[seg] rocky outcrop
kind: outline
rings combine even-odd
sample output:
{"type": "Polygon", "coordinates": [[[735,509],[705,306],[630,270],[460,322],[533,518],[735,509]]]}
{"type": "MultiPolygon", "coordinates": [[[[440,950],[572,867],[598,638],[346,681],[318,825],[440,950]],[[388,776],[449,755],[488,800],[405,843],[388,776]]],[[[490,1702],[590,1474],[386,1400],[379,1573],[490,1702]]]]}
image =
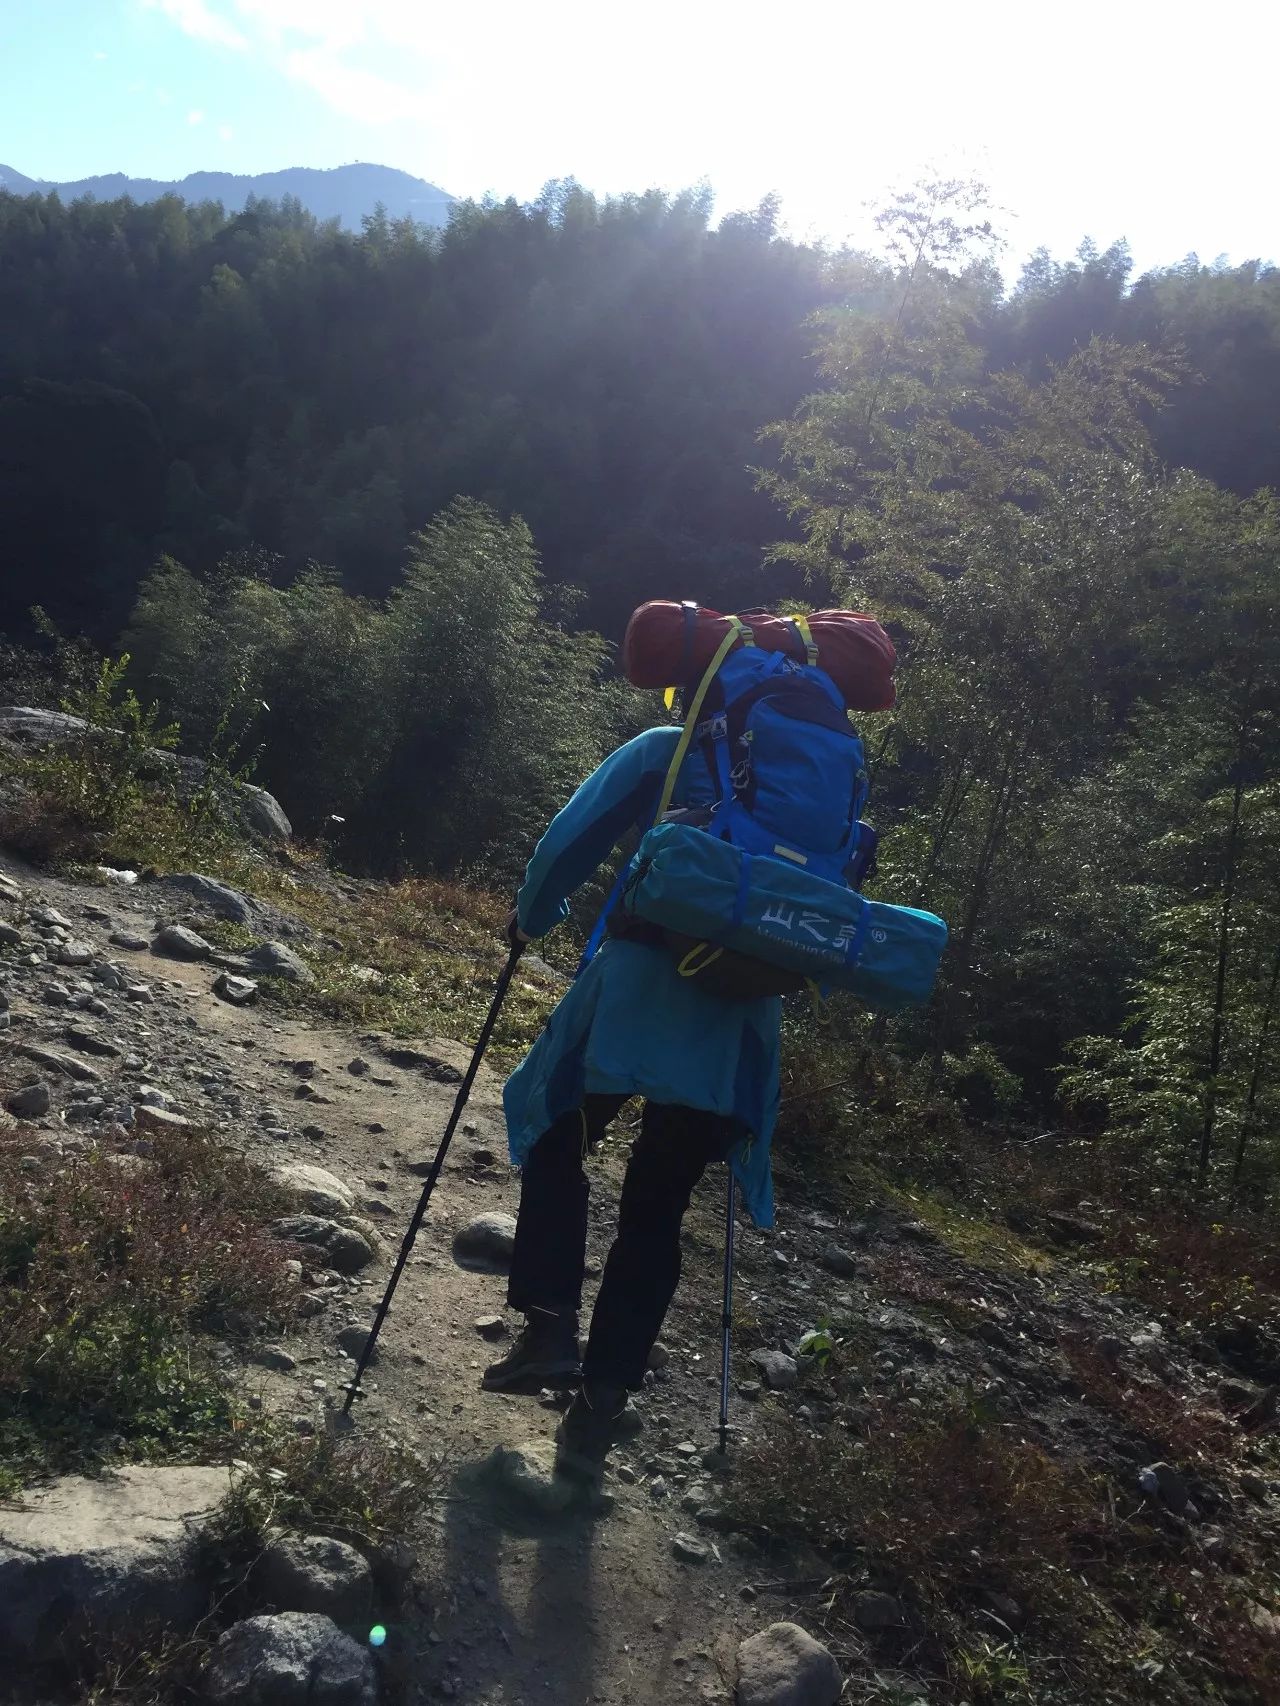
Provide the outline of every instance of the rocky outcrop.
{"type": "Polygon", "coordinates": [[[68,1476],[27,1494],[21,1508],[0,1510],[0,1653],[27,1660],[49,1650],[60,1637],[82,1628],[120,1622],[136,1627],[150,1623],[176,1630],[191,1624],[206,1611],[206,1592],[195,1569],[198,1532],[230,1489],[231,1471],[224,1467],[132,1467],[102,1480],[68,1476]]]}

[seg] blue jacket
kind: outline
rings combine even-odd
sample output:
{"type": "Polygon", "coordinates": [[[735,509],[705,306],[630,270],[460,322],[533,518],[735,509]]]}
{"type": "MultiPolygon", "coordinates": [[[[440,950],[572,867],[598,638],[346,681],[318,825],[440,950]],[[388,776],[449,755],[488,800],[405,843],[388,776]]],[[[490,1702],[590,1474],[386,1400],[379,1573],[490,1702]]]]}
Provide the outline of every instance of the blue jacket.
{"type": "MultiPolygon", "coordinates": [[[[511,1161],[521,1166],[539,1136],[588,1094],[625,1094],[701,1109],[737,1120],[747,1133],[730,1158],[747,1206],[757,1226],[773,1225],[773,1199],[768,1150],[776,1119],[779,1094],[779,998],[729,1002],[707,994],[678,974],[673,956],[641,943],[609,939],[561,1000],[541,1036],[504,1088],[511,1161]]],[[[630,828],[648,829],[680,734],[675,727],[648,730],[612,753],[555,817],[533,853],[518,899],[519,928],[532,937],[543,936],[568,914],[567,898],[591,875],[630,828]]],[[[688,804],[700,787],[696,757],[687,762],[675,789],[675,804],[688,804]]]]}

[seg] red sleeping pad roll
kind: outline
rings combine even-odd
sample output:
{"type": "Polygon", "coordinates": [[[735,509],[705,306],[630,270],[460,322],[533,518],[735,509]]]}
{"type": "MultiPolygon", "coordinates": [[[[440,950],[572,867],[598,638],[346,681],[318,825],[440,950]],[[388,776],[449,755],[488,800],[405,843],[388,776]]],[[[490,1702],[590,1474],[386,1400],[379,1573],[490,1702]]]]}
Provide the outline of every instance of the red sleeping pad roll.
{"type": "MultiPolygon", "coordinates": [[[[632,613],[624,637],[621,661],[626,680],[640,688],[663,688],[696,682],[707,669],[730,626],[731,617],[697,606],[690,631],[684,605],[675,601],[657,600],[645,603],[632,613]]],[[[813,612],[807,619],[820,667],[832,678],[851,710],[883,710],[894,706],[896,653],[882,624],[869,615],[843,610],[813,612]]],[[[766,650],[781,650],[804,663],[807,651],[793,621],[769,613],[745,612],[738,618],[750,627],[756,645],[766,650]]]]}

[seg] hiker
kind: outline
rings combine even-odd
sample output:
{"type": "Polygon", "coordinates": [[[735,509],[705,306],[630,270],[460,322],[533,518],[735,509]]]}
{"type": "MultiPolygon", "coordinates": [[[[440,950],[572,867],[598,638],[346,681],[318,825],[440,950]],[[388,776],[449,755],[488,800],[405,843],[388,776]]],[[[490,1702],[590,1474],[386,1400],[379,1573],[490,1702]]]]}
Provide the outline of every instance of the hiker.
{"type": "MultiPolygon", "coordinates": [[[[597,1470],[621,1428],[629,1391],[638,1390],[681,1272],[680,1229],[694,1188],[710,1162],[728,1161],[756,1226],[774,1224],[769,1148],[779,1103],[780,990],[803,987],[807,976],[659,929],[629,914],[614,890],[603,947],[599,926],[577,978],[503,1092],[512,1161],[522,1169],[522,1190],[507,1299],[527,1323],[511,1352],[484,1372],[486,1389],[514,1391],[581,1383],[558,1433],[564,1467],[597,1470]],[[644,1097],[640,1128],[625,1172],[616,1237],[607,1258],[581,1363],[578,1335],[588,1216],[586,1159],[624,1103],[644,1097]]],[[[639,685],[682,680],[688,710],[684,728],[651,728],[611,754],[552,821],[533,854],[507,929],[514,944],[543,936],[568,914],[567,900],[633,827],[657,837],[696,828],[695,846],[746,847],[765,858],[742,856],[733,923],[743,921],[750,867],[772,865],[784,883],[812,861],[810,882],[849,901],[865,870],[874,835],[859,819],[866,782],[862,751],[846,711],[892,705],[893,648],[878,623],[850,612],[823,613],[828,657],[858,686],[853,693],[818,666],[818,646],[809,622],[751,613],[750,620],[659,602],[634,613],[623,650],[624,671],[639,685]],[[657,658],[643,653],[656,634],[657,658]]],[[[841,970],[857,961],[865,926],[846,923],[827,948],[841,970]]],[[[817,951],[804,941],[791,956],[817,951]]]]}
{"type": "MultiPolygon", "coordinates": [[[[589,1465],[605,1458],[631,1390],[639,1389],[681,1270],[680,1227],[693,1190],[709,1162],[730,1160],[755,1224],[771,1227],[774,1207],[767,1151],[778,1106],[780,998],[727,1001],[681,977],[673,956],[645,942],[610,936],[558,1005],[543,1034],[506,1086],[504,1097],[512,1161],[522,1169],[522,1188],[507,1302],[528,1320],[512,1352],[486,1370],[482,1385],[491,1390],[533,1390],[582,1382],[560,1430],[564,1450],[589,1465]],[[606,1262],[581,1366],[578,1337],[587,1232],[588,1183],[583,1163],[621,1107],[636,1094],[645,1098],[640,1131],[626,1169],[616,1237],[606,1262]]],[[[676,728],[651,728],[609,756],[555,817],[533,853],[508,931],[524,940],[543,936],[567,914],[566,898],[588,879],[628,829],[648,827],[681,731],[676,728]]],[[[683,765],[674,804],[686,805],[695,797],[699,757],[683,765]]]]}

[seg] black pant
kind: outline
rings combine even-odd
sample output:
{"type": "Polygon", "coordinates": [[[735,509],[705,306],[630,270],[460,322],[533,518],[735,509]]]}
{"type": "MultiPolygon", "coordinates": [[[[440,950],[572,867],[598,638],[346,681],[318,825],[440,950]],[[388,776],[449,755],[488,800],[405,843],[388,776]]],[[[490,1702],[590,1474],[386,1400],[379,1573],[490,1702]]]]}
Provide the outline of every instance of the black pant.
{"type": "MultiPolygon", "coordinates": [[[[583,1372],[587,1380],[638,1388],[681,1273],[680,1227],[693,1190],[709,1162],[724,1158],[742,1133],[733,1121],[689,1108],[645,1102],[640,1135],[633,1146],[622,1189],[618,1231],[607,1260],[592,1319],[583,1372]]],[[[576,1311],[580,1305],[584,1272],[589,1188],[583,1160],[627,1098],[591,1096],[584,1105],[559,1119],[537,1140],[525,1164],[508,1294],[510,1306],[527,1314],[533,1308],[576,1311]]]]}

